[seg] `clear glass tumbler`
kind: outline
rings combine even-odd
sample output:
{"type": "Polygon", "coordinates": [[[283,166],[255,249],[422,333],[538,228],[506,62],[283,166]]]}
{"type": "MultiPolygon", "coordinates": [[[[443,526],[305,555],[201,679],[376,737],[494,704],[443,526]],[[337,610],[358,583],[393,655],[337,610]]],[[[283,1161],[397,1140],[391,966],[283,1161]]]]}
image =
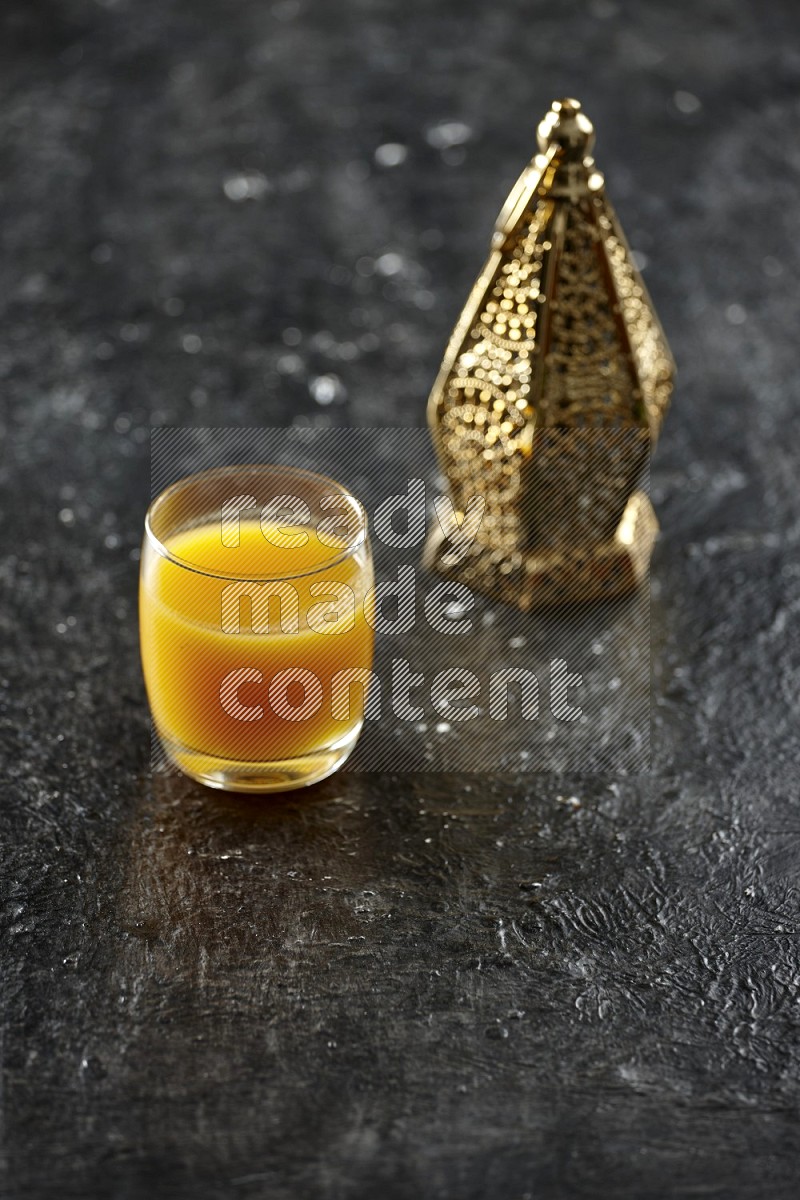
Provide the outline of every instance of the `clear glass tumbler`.
{"type": "Polygon", "coordinates": [[[147,512],[140,575],[140,631],[143,668],[153,721],[168,758],[186,774],[211,787],[244,792],[282,791],[304,786],[328,776],[344,762],[355,745],[362,726],[373,657],[373,571],[365,511],[358,501],[335,481],[297,468],[255,465],[218,468],[183,479],[160,494],[147,512]]]}

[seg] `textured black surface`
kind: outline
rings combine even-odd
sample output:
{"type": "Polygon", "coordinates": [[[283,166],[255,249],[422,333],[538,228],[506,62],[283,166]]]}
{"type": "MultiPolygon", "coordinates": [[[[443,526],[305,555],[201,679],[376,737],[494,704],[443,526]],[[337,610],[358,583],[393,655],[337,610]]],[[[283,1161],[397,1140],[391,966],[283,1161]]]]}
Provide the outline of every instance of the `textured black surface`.
{"type": "Polygon", "coordinates": [[[796,1196],[800,1144],[800,821],[797,784],[798,454],[797,325],[800,26],[792,0],[644,3],[439,0],[136,0],[4,0],[0,17],[0,374],[2,378],[2,801],[3,1195],[16,1198],[399,1198],[719,1197],[745,1200],[796,1196]],[[654,495],[664,528],[653,570],[654,772],[639,778],[497,780],[487,776],[339,776],[299,799],[251,804],[149,779],[147,717],[136,651],[136,555],[148,490],[148,424],[417,423],[452,322],[480,262],[497,208],[533,145],[534,124],[553,96],[577,93],[598,127],[598,159],[680,360],[680,385],[654,468],[654,495]]]}

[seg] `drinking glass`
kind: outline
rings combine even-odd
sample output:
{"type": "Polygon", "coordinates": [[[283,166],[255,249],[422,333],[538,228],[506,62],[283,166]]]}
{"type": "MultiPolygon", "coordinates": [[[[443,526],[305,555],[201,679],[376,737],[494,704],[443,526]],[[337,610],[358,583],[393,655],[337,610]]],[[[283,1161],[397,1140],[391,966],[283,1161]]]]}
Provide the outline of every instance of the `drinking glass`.
{"type": "Polygon", "coordinates": [[[251,465],[217,468],[180,480],[159,495],[147,512],[140,575],[140,634],[143,669],[154,725],[168,758],[187,775],[211,787],[240,792],[272,792],[305,786],[332,774],[351,754],[363,723],[373,655],[373,567],[364,508],[342,485],[308,471],[283,466],[251,465]]]}

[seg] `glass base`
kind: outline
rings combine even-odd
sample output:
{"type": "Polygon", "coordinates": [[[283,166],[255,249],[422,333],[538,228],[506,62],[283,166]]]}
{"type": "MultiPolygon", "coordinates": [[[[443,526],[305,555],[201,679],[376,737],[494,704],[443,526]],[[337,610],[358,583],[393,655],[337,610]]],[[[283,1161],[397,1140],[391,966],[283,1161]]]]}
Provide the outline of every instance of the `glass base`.
{"type": "Polygon", "coordinates": [[[239,793],[262,794],[291,791],[309,786],[330,776],[347,760],[357,742],[363,721],[338,741],[302,756],[283,760],[263,761],[231,760],[189,749],[162,735],[159,738],[169,761],[192,779],[210,788],[239,793]]]}

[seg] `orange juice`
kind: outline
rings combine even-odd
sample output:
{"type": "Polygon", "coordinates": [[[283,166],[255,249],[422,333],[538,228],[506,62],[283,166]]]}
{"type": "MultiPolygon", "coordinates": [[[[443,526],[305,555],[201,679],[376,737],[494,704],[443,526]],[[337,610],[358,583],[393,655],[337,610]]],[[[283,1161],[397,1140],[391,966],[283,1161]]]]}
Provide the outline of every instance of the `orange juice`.
{"type": "Polygon", "coordinates": [[[310,782],[329,773],[349,752],[363,723],[365,696],[373,649],[369,587],[372,581],[368,543],[350,551],[345,544],[323,544],[312,527],[265,525],[256,520],[241,520],[237,545],[223,545],[219,521],[176,532],[164,540],[161,553],[146,545],[140,584],[141,655],[148,694],[155,725],[170,757],[189,774],[213,786],[229,787],[232,774],[239,780],[235,790],[265,791],[310,782]]]}

